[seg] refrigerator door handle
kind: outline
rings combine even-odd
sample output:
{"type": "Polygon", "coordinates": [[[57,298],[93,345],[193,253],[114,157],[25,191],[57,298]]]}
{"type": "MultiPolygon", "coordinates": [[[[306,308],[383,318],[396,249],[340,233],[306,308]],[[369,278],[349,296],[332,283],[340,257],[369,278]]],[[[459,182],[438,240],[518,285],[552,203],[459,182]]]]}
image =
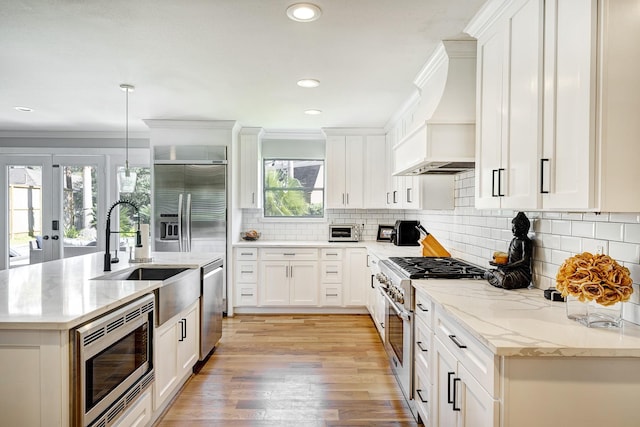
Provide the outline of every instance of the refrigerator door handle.
{"type": "Polygon", "coordinates": [[[186,235],[186,245],[185,252],[191,252],[191,245],[192,235],[191,237],[192,227],[191,217],[192,209],[191,195],[192,194],[188,193],[186,202],[185,211],[186,219],[185,217],[186,235]]]}
{"type": "Polygon", "coordinates": [[[178,216],[177,220],[178,230],[178,251],[183,253],[183,194],[179,194],[178,201],[178,207],[177,212],[178,216]]]}

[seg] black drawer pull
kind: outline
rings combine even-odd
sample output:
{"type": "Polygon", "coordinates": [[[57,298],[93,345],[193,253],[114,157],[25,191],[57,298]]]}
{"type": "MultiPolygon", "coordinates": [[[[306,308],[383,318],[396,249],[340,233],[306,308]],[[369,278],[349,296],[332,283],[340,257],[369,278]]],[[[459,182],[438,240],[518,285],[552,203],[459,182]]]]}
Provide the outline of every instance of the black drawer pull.
{"type": "Polygon", "coordinates": [[[459,348],[463,349],[468,347],[467,346],[461,343],[456,336],[457,335],[450,335],[448,336],[459,348]]]}
{"type": "Polygon", "coordinates": [[[449,404],[453,404],[453,399],[451,395],[451,379],[455,374],[455,372],[448,372],[447,394],[447,401],[449,404]]]}
{"type": "Polygon", "coordinates": [[[417,389],[416,392],[419,398],[422,403],[428,403],[428,400],[424,399],[422,396],[422,391],[421,389],[417,389]]]}
{"type": "Polygon", "coordinates": [[[457,388],[456,386],[457,382],[461,381],[460,378],[454,378],[453,383],[453,398],[452,407],[453,411],[459,411],[461,410],[460,407],[456,407],[456,400],[457,388]]]}
{"type": "Polygon", "coordinates": [[[430,310],[424,306],[420,303],[419,304],[418,302],[417,307],[421,309],[420,310],[424,312],[428,312],[430,310]]]}
{"type": "Polygon", "coordinates": [[[428,352],[428,349],[427,348],[423,348],[422,344],[424,344],[420,341],[416,343],[418,348],[423,352],[428,352]]]}

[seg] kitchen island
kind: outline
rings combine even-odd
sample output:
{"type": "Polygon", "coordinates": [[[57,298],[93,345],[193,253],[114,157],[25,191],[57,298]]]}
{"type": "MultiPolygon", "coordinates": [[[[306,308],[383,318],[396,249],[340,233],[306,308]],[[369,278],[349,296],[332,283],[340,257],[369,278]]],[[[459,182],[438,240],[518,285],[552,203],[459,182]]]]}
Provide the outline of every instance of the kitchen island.
{"type": "Polygon", "coordinates": [[[556,425],[577,426],[638,426],[638,419],[635,409],[635,401],[640,393],[640,326],[627,322],[621,327],[608,329],[590,328],[567,318],[564,303],[547,301],[539,289],[504,290],[493,287],[481,280],[412,280],[416,291],[416,360],[414,383],[424,400],[417,399],[417,407],[422,418],[437,426],[454,425],[492,427],[556,425]]]}
{"type": "MultiPolygon", "coordinates": [[[[155,291],[164,283],[158,280],[101,280],[96,278],[131,268],[146,266],[178,266],[192,268],[199,281],[199,268],[222,257],[220,253],[152,253],[153,262],[142,264],[129,264],[125,259],[111,265],[112,272],[103,272],[103,253],[87,255],[0,271],[0,391],[0,424],[27,426],[71,426],[71,340],[69,331],[155,291]]],[[[145,394],[147,417],[159,414],[158,408],[151,409],[151,392],[145,394]]],[[[174,393],[187,372],[183,372],[183,377],[176,378],[168,392],[174,393]]],[[[197,312],[197,298],[191,310],[197,312]]],[[[197,337],[194,341],[197,361],[197,337]]]]}

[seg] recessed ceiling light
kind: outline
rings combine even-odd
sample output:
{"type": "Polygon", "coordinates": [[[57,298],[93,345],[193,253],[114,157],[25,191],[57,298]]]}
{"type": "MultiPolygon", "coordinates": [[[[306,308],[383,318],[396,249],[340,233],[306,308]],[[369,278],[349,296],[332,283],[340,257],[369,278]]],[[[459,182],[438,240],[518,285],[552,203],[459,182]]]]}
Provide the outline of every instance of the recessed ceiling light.
{"type": "Polygon", "coordinates": [[[320,84],[319,80],[313,79],[302,79],[297,82],[298,86],[306,88],[314,88],[319,86],[320,84]]]}
{"type": "Polygon", "coordinates": [[[21,112],[33,112],[34,110],[32,108],[23,106],[15,106],[14,109],[21,112]]]}
{"type": "Polygon", "coordinates": [[[310,115],[318,115],[322,113],[322,111],[318,109],[308,109],[304,111],[305,114],[310,115]]]}
{"type": "Polygon", "coordinates": [[[286,11],[288,17],[293,20],[299,22],[309,22],[317,20],[320,16],[322,12],[320,8],[316,5],[311,3],[296,3],[288,7],[286,11]]]}

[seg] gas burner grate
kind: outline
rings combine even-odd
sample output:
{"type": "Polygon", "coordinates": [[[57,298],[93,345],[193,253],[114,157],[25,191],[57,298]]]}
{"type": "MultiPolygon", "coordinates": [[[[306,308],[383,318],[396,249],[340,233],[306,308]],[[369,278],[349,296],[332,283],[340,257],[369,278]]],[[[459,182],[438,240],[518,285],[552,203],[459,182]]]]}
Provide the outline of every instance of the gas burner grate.
{"type": "Polygon", "coordinates": [[[398,267],[411,279],[446,278],[456,279],[465,278],[483,278],[485,270],[467,262],[453,258],[417,257],[391,257],[390,260],[398,267]]]}

